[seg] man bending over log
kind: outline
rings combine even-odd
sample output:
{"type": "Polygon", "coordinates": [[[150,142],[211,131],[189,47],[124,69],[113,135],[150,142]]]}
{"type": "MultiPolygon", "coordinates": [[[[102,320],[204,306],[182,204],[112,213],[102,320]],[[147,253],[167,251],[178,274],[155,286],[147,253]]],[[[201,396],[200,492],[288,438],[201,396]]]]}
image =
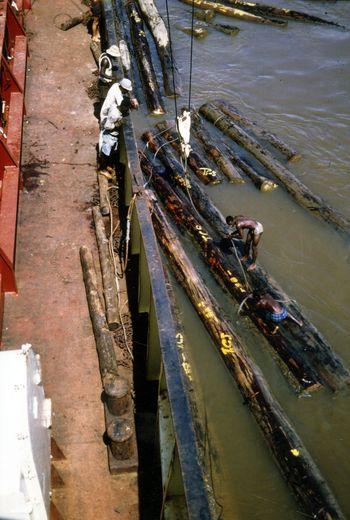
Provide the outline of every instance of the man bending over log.
{"type": "Polygon", "coordinates": [[[242,257],[242,261],[248,261],[250,254],[250,249],[252,249],[252,262],[246,271],[251,271],[256,268],[257,248],[263,233],[263,227],[261,223],[251,218],[240,215],[234,217],[232,216],[226,216],[226,223],[231,227],[235,228],[235,231],[230,234],[230,238],[237,237],[243,239],[243,234],[244,230],[248,231],[245,244],[244,251],[244,256],[242,257]]]}
{"type": "Polygon", "coordinates": [[[270,334],[276,334],[278,328],[278,324],[286,319],[289,319],[295,323],[300,327],[303,325],[302,323],[289,313],[285,307],[271,296],[269,293],[261,294],[257,291],[254,291],[250,298],[252,298],[255,306],[263,311],[265,319],[273,324],[273,327],[270,334]]]}

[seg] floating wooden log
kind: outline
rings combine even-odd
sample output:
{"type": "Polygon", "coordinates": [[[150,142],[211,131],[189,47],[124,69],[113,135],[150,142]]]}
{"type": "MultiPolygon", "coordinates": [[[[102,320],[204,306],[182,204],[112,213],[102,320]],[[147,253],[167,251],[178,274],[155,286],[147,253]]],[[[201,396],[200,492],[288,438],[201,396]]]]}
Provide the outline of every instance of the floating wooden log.
{"type": "Polygon", "coordinates": [[[146,22],[153,36],[157,49],[162,68],[164,86],[165,94],[168,96],[180,95],[182,94],[180,73],[177,66],[171,51],[171,45],[167,29],[163,20],[159,13],[157,8],[152,0],[138,0],[138,4],[146,22]]]}
{"type": "MultiPolygon", "coordinates": [[[[303,313],[297,303],[288,296],[274,279],[270,276],[258,265],[253,271],[245,273],[251,287],[262,293],[268,292],[277,300],[283,302],[287,312],[303,323],[302,330],[294,327],[287,320],[280,327],[280,333],[294,339],[287,339],[297,345],[301,342],[305,346],[303,355],[320,376],[323,382],[333,390],[337,390],[350,384],[350,373],[345,367],[342,361],[332,349],[325,339],[303,313]]],[[[202,228],[210,226],[226,243],[228,235],[231,231],[227,225],[223,216],[210,199],[195,179],[184,179],[179,173],[175,158],[163,153],[161,148],[157,156],[167,168],[167,171],[175,185],[173,187],[177,195],[182,199],[182,193],[187,201],[190,195],[190,202],[203,218],[202,228]]],[[[241,264],[235,255],[230,255],[231,269],[236,279],[241,280],[242,275],[241,264]]],[[[162,137],[158,136],[151,140],[149,131],[148,138],[152,151],[156,152],[158,147],[163,144],[162,137]]],[[[237,241],[236,252],[239,258],[243,256],[243,241],[237,241]]]]}
{"type": "Polygon", "coordinates": [[[117,297],[117,289],[113,267],[109,249],[109,242],[106,236],[104,223],[98,206],[93,208],[93,217],[94,221],[101,268],[106,313],[108,325],[110,330],[115,330],[120,325],[120,321],[117,297]]]}
{"type": "Polygon", "coordinates": [[[260,429],[277,465],[297,500],[302,506],[306,514],[316,518],[327,520],[345,519],[332,492],[300,438],[295,431],[284,412],[273,396],[259,368],[248,356],[242,341],[233,330],[231,326],[223,317],[223,313],[191,263],[175,233],[157,204],[152,204],[152,218],[158,239],[178,280],[183,287],[213,340],[218,351],[243,397],[245,403],[253,415],[260,429]]]}
{"type": "Polygon", "coordinates": [[[142,81],[146,102],[152,114],[157,115],[164,114],[165,110],[163,104],[162,98],[152,63],[150,49],[147,40],[142,20],[137,8],[133,0],[129,0],[124,4],[129,18],[132,38],[142,81]]]}
{"type": "Polygon", "coordinates": [[[260,191],[265,192],[269,192],[273,190],[279,186],[271,180],[259,174],[248,164],[244,160],[240,158],[238,154],[228,147],[227,148],[228,152],[231,159],[233,163],[239,167],[252,181],[256,185],[260,191]]]}
{"type": "Polygon", "coordinates": [[[175,27],[186,34],[192,35],[192,33],[194,37],[198,39],[202,39],[208,35],[208,31],[204,26],[200,25],[195,25],[193,28],[189,26],[182,26],[176,23],[175,27]]]}
{"type": "Polygon", "coordinates": [[[334,22],[312,15],[303,12],[258,3],[248,2],[240,0],[223,0],[224,2],[242,9],[249,12],[257,15],[268,16],[276,17],[305,22],[319,24],[323,24],[341,27],[338,23],[334,22]]]}
{"type": "Polygon", "coordinates": [[[61,23],[60,28],[61,30],[66,31],[80,24],[87,24],[88,22],[92,17],[92,15],[90,11],[86,11],[88,12],[83,13],[78,16],[70,18],[68,21],[61,23]]]}
{"type": "Polygon", "coordinates": [[[194,17],[199,20],[204,21],[207,23],[212,20],[215,16],[216,15],[215,11],[211,9],[206,9],[208,10],[194,10],[194,17]]]}
{"type": "MultiPolygon", "coordinates": [[[[199,154],[192,150],[189,155],[187,162],[188,165],[199,179],[205,184],[217,184],[221,182],[221,179],[215,171],[211,168],[210,164],[203,161],[199,154]]],[[[156,124],[157,129],[161,132],[163,136],[169,143],[178,154],[182,153],[177,133],[170,130],[168,121],[163,121],[156,124]]]]}
{"type": "Polygon", "coordinates": [[[212,143],[211,137],[201,124],[200,117],[195,115],[192,116],[191,129],[195,137],[200,141],[202,146],[205,151],[213,160],[217,165],[225,176],[229,179],[229,181],[236,184],[245,182],[238,170],[234,167],[231,161],[225,156],[224,152],[212,143]]]}
{"type": "Polygon", "coordinates": [[[215,23],[211,21],[207,22],[209,26],[220,32],[233,36],[237,35],[239,33],[240,29],[237,27],[227,24],[223,24],[215,23]]]}
{"type": "Polygon", "coordinates": [[[300,155],[295,150],[274,134],[265,130],[260,128],[257,123],[250,120],[239,112],[237,108],[225,101],[220,100],[216,100],[215,103],[219,109],[233,121],[233,122],[245,127],[252,128],[255,135],[266,141],[277,149],[286,156],[289,161],[293,162],[300,159],[300,155]]]}
{"type": "MultiPolygon", "coordinates": [[[[144,173],[152,179],[152,184],[161,198],[167,210],[180,228],[187,230],[199,247],[205,261],[220,284],[224,286],[240,305],[246,300],[245,307],[246,313],[259,331],[263,334],[292,377],[293,385],[296,381],[299,390],[316,391],[323,385],[328,385],[328,381],[334,379],[331,386],[333,390],[338,388],[338,374],[334,377],[331,369],[329,377],[325,380],[318,371],[319,365],[323,374],[330,361],[334,361],[333,353],[327,344],[328,356],[323,356],[315,366],[306,351],[311,348],[316,351],[319,347],[320,336],[313,333],[307,322],[301,328],[288,320],[281,323],[275,334],[271,334],[262,314],[251,299],[245,300],[251,291],[246,282],[244,273],[236,260],[231,259],[231,254],[223,253],[221,248],[210,234],[202,220],[195,215],[191,204],[186,196],[174,192],[166,179],[149,160],[142,156],[140,162],[144,173]]],[[[350,373],[347,379],[350,383],[350,373]]],[[[321,339],[324,345],[326,340],[321,339]]]]}
{"type": "Polygon", "coordinates": [[[112,332],[108,330],[108,328],[105,315],[98,292],[97,278],[91,251],[85,246],[80,247],[80,256],[90,316],[93,328],[99,360],[100,370],[103,380],[107,374],[117,374],[118,372],[112,332]]]}
{"type": "Polygon", "coordinates": [[[193,5],[198,8],[208,10],[213,10],[218,13],[229,17],[238,18],[241,20],[262,24],[271,25],[282,27],[286,26],[288,24],[286,22],[277,20],[272,20],[261,16],[257,16],[242,10],[226,6],[223,4],[215,2],[208,0],[179,0],[192,6],[193,5]]]}
{"type": "Polygon", "coordinates": [[[314,194],[286,168],[281,164],[264,148],[241,128],[233,123],[213,103],[206,103],[198,110],[204,117],[213,123],[224,133],[244,147],[258,159],[264,166],[270,170],[273,174],[300,205],[309,210],[313,215],[317,216],[332,225],[336,229],[350,234],[350,222],[339,213],[331,207],[320,197],[314,194]]]}

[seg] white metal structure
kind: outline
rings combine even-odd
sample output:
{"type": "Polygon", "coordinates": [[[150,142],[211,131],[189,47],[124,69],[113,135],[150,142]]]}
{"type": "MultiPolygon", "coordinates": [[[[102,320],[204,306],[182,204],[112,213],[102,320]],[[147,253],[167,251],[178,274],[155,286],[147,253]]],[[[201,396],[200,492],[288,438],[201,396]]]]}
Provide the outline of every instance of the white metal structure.
{"type": "Polygon", "coordinates": [[[35,354],[30,345],[26,343],[20,350],[4,351],[0,352],[0,520],[45,520],[49,518],[50,487],[50,437],[51,415],[51,399],[45,399],[41,376],[40,356],[35,354]]]}

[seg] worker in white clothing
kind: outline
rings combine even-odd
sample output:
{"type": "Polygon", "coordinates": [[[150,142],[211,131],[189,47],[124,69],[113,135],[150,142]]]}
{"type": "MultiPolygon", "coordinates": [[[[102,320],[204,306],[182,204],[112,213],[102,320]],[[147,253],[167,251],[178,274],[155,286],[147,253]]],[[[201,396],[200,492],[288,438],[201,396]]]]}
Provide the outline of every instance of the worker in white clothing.
{"type": "Polygon", "coordinates": [[[100,55],[99,60],[99,86],[102,99],[106,97],[108,91],[114,82],[116,82],[120,77],[121,71],[118,62],[118,58],[120,58],[120,51],[118,45],[112,45],[104,52],[100,55]]]}
{"type": "Polygon", "coordinates": [[[118,145],[119,129],[123,122],[123,118],[129,114],[131,108],[138,108],[138,103],[136,98],[131,97],[132,87],[131,81],[124,77],[120,82],[112,85],[108,92],[100,112],[100,127],[99,150],[101,167],[105,167],[105,164],[117,149],[118,145]]]}

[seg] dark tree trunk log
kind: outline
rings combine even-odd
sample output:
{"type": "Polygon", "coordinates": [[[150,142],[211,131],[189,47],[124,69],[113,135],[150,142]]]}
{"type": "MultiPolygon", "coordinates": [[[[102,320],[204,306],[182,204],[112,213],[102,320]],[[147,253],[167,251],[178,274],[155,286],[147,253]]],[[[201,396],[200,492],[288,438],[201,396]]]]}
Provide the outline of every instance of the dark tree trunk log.
{"type": "MultiPolygon", "coordinates": [[[[323,338],[318,334],[314,334],[315,328],[305,320],[302,328],[287,320],[280,324],[276,333],[272,335],[262,313],[256,307],[253,300],[248,299],[245,304],[246,313],[258,329],[265,337],[290,373],[297,382],[299,389],[311,391],[319,389],[321,384],[328,385],[330,380],[332,390],[339,389],[339,376],[344,372],[335,373],[327,367],[339,361],[323,338]],[[321,347],[327,354],[316,359],[308,354],[309,349],[318,351],[321,347]],[[326,378],[321,375],[326,372],[330,372],[326,378]]],[[[231,261],[231,255],[224,254],[206,228],[202,221],[195,216],[192,208],[186,197],[174,192],[167,181],[147,159],[141,156],[141,165],[143,170],[147,175],[151,175],[153,185],[162,199],[167,210],[171,215],[178,226],[187,230],[199,247],[206,262],[220,284],[224,286],[240,305],[244,301],[251,291],[246,284],[242,270],[237,261],[231,261]]],[[[348,372],[347,377],[350,383],[350,376],[348,372]]]]}
{"type": "Polygon", "coordinates": [[[145,32],[143,23],[139,13],[133,0],[128,0],[125,5],[130,22],[131,33],[140,73],[142,79],[144,92],[147,104],[152,114],[157,115],[163,114],[165,112],[161,95],[151,59],[151,55],[145,32]]]}
{"type": "Polygon", "coordinates": [[[327,520],[345,519],[336,500],[313,460],[278,403],[274,398],[260,370],[248,356],[241,340],[223,318],[223,313],[190,262],[175,234],[157,204],[153,204],[152,216],[158,239],[161,244],[178,280],[184,288],[189,298],[212,338],[220,354],[244,399],[245,403],[253,415],[280,470],[299,503],[303,506],[305,513],[315,518],[327,520]]]}
{"type": "Polygon", "coordinates": [[[260,191],[265,192],[269,192],[273,190],[279,186],[272,181],[263,176],[259,174],[248,164],[242,159],[234,151],[227,147],[230,157],[234,164],[238,166],[252,181],[256,185],[260,191]]]}
{"type": "Polygon", "coordinates": [[[102,215],[105,216],[109,215],[110,211],[109,206],[108,200],[109,202],[108,195],[108,179],[105,174],[104,176],[104,171],[100,170],[97,174],[98,177],[99,193],[100,202],[99,202],[102,215]]]}
{"type": "Polygon", "coordinates": [[[92,255],[90,250],[83,245],[80,249],[80,256],[89,310],[91,320],[96,343],[102,380],[104,379],[107,374],[118,374],[116,357],[114,347],[114,342],[112,333],[108,329],[105,315],[98,292],[97,278],[92,255]]]}
{"type": "Polygon", "coordinates": [[[233,166],[231,161],[225,156],[224,152],[212,143],[212,139],[208,132],[204,129],[199,116],[194,115],[192,118],[191,129],[196,138],[200,141],[202,146],[205,151],[213,160],[217,165],[225,176],[229,179],[230,182],[238,184],[240,183],[244,183],[244,180],[236,168],[233,166]]]}
{"type": "Polygon", "coordinates": [[[199,111],[207,119],[213,123],[224,133],[244,147],[261,162],[264,166],[270,170],[273,174],[300,205],[310,211],[310,213],[324,220],[330,224],[336,229],[344,232],[350,235],[350,222],[339,213],[328,205],[322,198],[315,195],[286,168],[282,164],[278,163],[274,157],[256,141],[251,137],[241,128],[230,121],[214,104],[209,103],[202,106],[199,111]]]}
{"type": "Polygon", "coordinates": [[[194,4],[195,7],[206,10],[213,10],[218,13],[230,17],[237,18],[241,20],[262,24],[272,25],[282,27],[287,25],[287,23],[283,21],[273,20],[259,16],[254,15],[245,11],[226,6],[220,3],[215,2],[208,0],[180,0],[183,2],[192,6],[194,4]]]}
{"type": "Polygon", "coordinates": [[[101,268],[106,313],[108,325],[110,330],[114,330],[119,327],[120,322],[117,298],[117,289],[114,272],[110,255],[108,240],[106,236],[104,224],[99,207],[93,207],[93,217],[94,221],[101,268]]]}
{"type": "Polygon", "coordinates": [[[259,16],[263,16],[283,18],[293,20],[301,21],[310,23],[331,25],[339,27],[343,27],[335,22],[330,21],[302,12],[292,10],[285,8],[281,8],[273,6],[263,4],[241,1],[243,0],[223,0],[224,2],[259,16]]]}
{"type": "MultiPolygon", "coordinates": [[[[314,367],[320,375],[324,383],[328,385],[331,389],[336,390],[350,384],[350,375],[343,363],[324,338],[307,318],[295,301],[291,300],[275,280],[266,273],[261,267],[257,266],[255,270],[245,274],[251,287],[262,292],[268,292],[277,300],[282,302],[290,314],[303,323],[303,329],[296,328],[287,320],[280,327],[280,333],[292,338],[287,341],[293,341],[297,345],[300,341],[305,345],[304,354],[310,365],[314,367]]],[[[207,227],[208,223],[222,239],[227,240],[230,230],[221,214],[205,192],[194,179],[187,180],[186,184],[183,177],[177,172],[176,159],[169,158],[169,154],[162,154],[162,148],[158,156],[168,169],[168,173],[176,186],[175,190],[180,199],[185,194],[185,199],[190,201],[203,218],[202,226],[207,227]]],[[[236,278],[241,280],[242,274],[241,266],[235,255],[231,255],[231,266],[236,278]]],[[[162,139],[158,136],[155,140],[150,140],[150,147],[154,153],[162,143],[162,139]]],[[[241,258],[243,255],[243,242],[239,241],[237,247],[237,253],[241,258]]],[[[148,132],[148,138],[152,135],[148,132]]]]}
{"type": "Polygon", "coordinates": [[[251,128],[256,136],[264,140],[285,155],[290,162],[293,162],[300,159],[300,155],[292,148],[282,140],[272,133],[260,128],[257,123],[250,120],[246,117],[240,114],[237,108],[225,101],[215,101],[215,103],[219,109],[235,123],[248,128],[251,128]]]}
{"type": "MultiPolygon", "coordinates": [[[[211,169],[210,164],[203,161],[199,154],[192,150],[189,155],[187,162],[192,170],[201,181],[205,184],[217,184],[221,182],[221,180],[217,173],[211,169]]],[[[179,154],[181,153],[181,149],[177,133],[170,130],[166,130],[170,127],[167,121],[163,121],[156,124],[157,129],[161,132],[163,137],[168,141],[177,152],[179,154]]]]}
{"type": "Polygon", "coordinates": [[[171,59],[171,45],[165,24],[156,7],[153,0],[138,0],[139,7],[152,34],[156,45],[162,68],[163,75],[164,89],[167,96],[181,95],[181,81],[180,74],[174,59],[171,59]]]}

